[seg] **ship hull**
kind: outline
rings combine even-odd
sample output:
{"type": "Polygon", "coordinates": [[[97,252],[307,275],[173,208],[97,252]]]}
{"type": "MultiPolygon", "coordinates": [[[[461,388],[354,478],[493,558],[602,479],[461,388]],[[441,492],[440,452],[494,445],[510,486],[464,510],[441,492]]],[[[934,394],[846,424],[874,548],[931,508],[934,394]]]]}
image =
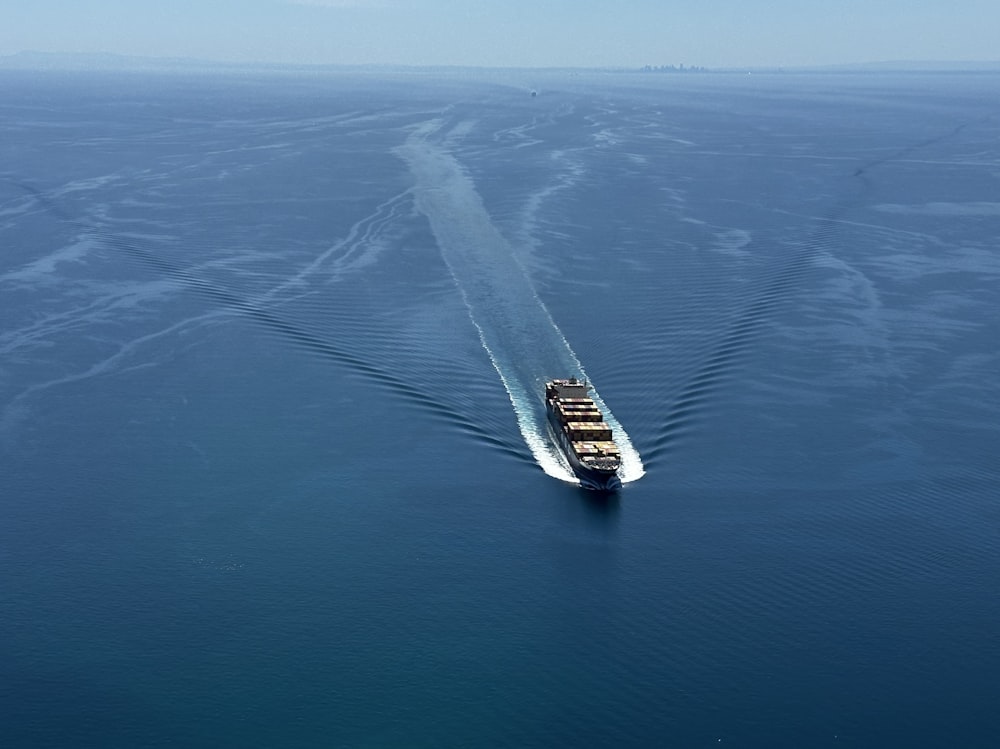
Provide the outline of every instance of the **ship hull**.
{"type": "Polygon", "coordinates": [[[547,416],[551,432],[574,473],[584,488],[597,491],[615,491],[621,488],[621,480],[616,471],[596,469],[585,465],[578,459],[566,434],[559,423],[558,418],[550,407],[546,405],[547,416]]]}

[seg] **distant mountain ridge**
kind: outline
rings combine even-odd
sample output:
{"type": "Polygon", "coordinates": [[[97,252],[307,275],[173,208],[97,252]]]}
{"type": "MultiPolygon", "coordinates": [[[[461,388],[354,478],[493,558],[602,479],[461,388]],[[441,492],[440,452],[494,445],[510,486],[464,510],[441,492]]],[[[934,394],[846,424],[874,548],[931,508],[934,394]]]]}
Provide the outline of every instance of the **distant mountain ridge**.
{"type": "Polygon", "coordinates": [[[34,51],[28,50],[0,58],[0,69],[86,71],[147,71],[245,69],[265,67],[294,67],[259,63],[231,63],[190,58],[169,58],[122,55],[114,53],[57,53],[34,51]]]}
{"type": "Polygon", "coordinates": [[[1000,71],[1000,60],[992,61],[929,61],[902,60],[898,61],[884,61],[865,63],[849,63],[821,66],[813,66],[803,67],[798,69],[853,72],[981,72],[1000,71]]]}

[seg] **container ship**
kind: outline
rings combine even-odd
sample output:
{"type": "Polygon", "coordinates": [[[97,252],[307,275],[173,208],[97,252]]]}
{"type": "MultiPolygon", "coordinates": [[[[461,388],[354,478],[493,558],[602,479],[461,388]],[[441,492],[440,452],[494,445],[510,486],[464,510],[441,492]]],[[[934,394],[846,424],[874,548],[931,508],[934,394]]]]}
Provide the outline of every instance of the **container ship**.
{"type": "Polygon", "coordinates": [[[591,489],[609,491],[620,488],[621,482],[618,473],[621,463],[620,449],[614,440],[611,428],[604,420],[603,415],[589,394],[587,383],[574,378],[549,380],[545,386],[545,400],[547,415],[557,442],[582,486],[591,489]]]}

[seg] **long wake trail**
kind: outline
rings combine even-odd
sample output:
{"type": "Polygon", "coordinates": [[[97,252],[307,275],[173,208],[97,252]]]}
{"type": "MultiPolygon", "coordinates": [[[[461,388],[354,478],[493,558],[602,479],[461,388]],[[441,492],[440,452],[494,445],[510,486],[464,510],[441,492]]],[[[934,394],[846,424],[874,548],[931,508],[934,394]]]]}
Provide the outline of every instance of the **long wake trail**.
{"type": "MultiPolygon", "coordinates": [[[[416,208],[427,217],[443,257],[457,283],[481,341],[509,394],[521,434],[537,462],[548,475],[573,483],[577,481],[548,436],[541,393],[545,381],[554,377],[587,377],[584,368],[535,291],[512,248],[492,222],[472,180],[446,147],[430,142],[427,138],[441,128],[441,122],[433,121],[417,129],[395,152],[406,161],[415,179],[416,208]]],[[[593,395],[614,433],[622,454],[622,482],[634,481],[644,474],[642,462],[630,439],[595,389],[593,395]]]]}

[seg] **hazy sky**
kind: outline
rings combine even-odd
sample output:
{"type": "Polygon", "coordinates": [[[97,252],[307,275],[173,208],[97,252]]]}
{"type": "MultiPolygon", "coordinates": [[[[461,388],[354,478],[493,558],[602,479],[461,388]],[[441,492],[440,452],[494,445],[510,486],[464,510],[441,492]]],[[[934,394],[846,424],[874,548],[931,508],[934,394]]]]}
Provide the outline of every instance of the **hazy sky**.
{"type": "Polygon", "coordinates": [[[1000,0],[621,0],[614,2],[591,0],[0,0],[0,56],[27,50],[54,52],[110,52],[132,55],[195,57],[214,60],[318,63],[437,64],[500,66],[633,66],[683,63],[710,67],[796,65],[903,60],[1000,60],[1000,0]]]}

